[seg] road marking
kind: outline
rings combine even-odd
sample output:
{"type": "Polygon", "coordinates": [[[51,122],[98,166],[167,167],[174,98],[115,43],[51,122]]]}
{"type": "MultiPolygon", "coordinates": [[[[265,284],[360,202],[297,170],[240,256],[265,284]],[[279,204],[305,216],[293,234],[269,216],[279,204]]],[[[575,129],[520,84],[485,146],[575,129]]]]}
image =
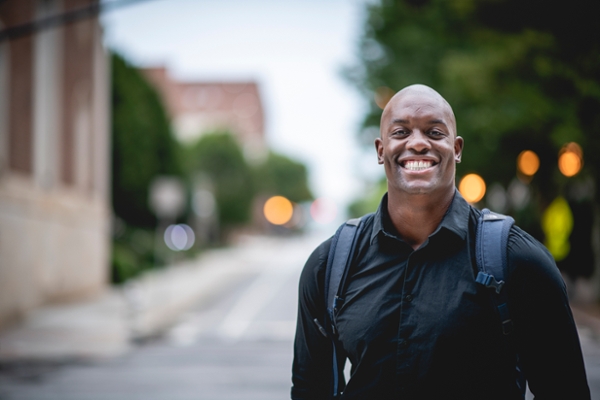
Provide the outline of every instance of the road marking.
{"type": "Polygon", "coordinates": [[[278,247],[273,247],[267,251],[271,251],[271,256],[265,260],[268,264],[265,269],[244,292],[226,316],[217,331],[224,337],[230,340],[236,341],[242,338],[259,313],[268,305],[289,279],[297,277],[298,270],[302,267],[303,261],[307,256],[305,246],[281,246],[280,242],[278,247]]]}
{"type": "Polygon", "coordinates": [[[293,273],[293,269],[280,266],[276,268],[269,268],[259,275],[257,279],[248,287],[227,315],[218,330],[220,334],[229,339],[236,341],[242,337],[250,325],[262,309],[266,307],[293,273]]]}

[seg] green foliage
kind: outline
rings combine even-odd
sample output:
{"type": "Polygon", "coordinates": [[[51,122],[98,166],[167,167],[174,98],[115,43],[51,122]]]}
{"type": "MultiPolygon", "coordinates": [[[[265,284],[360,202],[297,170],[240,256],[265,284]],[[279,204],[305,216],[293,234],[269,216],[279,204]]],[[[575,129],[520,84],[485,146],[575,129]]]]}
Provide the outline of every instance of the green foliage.
{"type": "Polygon", "coordinates": [[[260,193],[268,195],[281,195],[296,203],[312,200],[313,196],[309,188],[307,171],[306,166],[285,156],[272,152],[270,152],[265,162],[256,167],[255,172],[256,187],[260,193]]]}
{"type": "Polygon", "coordinates": [[[246,161],[239,145],[235,138],[230,134],[217,132],[203,135],[197,142],[185,148],[185,157],[186,169],[191,176],[198,173],[202,173],[209,177],[213,186],[219,215],[219,221],[222,227],[227,228],[248,222],[250,218],[252,204],[255,192],[251,168],[246,161]]]}
{"type": "MultiPolygon", "coordinates": [[[[589,1],[577,0],[568,4],[536,1],[498,0],[383,0],[369,6],[365,33],[361,42],[361,63],[345,73],[365,95],[372,99],[379,87],[388,87],[396,91],[415,83],[426,84],[439,91],[453,107],[457,118],[458,133],[466,139],[463,161],[458,167],[458,176],[474,171],[482,175],[487,182],[499,182],[505,186],[516,176],[516,157],[522,150],[531,149],[540,156],[541,168],[530,184],[540,207],[548,204],[562,189],[565,180],[557,173],[558,150],[567,141],[577,141],[587,154],[586,169],[581,175],[590,174],[600,184],[600,158],[592,157],[600,148],[600,59],[600,33],[589,1]]],[[[379,124],[381,109],[373,101],[364,122],[364,132],[379,124]]]]}
{"type": "Polygon", "coordinates": [[[112,283],[122,283],[138,275],[143,271],[151,269],[155,266],[154,253],[154,231],[145,229],[128,227],[123,224],[122,231],[113,241],[112,256],[112,283]]]}
{"type": "Polygon", "coordinates": [[[350,218],[355,218],[376,211],[380,203],[383,196],[387,190],[387,182],[384,178],[376,184],[369,190],[365,196],[351,203],[348,208],[348,213],[350,218]]]}
{"type": "Polygon", "coordinates": [[[177,156],[179,148],[171,133],[169,121],[158,94],[137,69],[129,65],[120,56],[112,54],[112,206],[122,233],[113,239],[112,269],[112,282],[121,283],[156,265],[154,258],[154,229],[157,220],[148,206],[148,192],[151,181],[158,175],[182,175],[177,156]]]}
{"type": "Polygon", "coordinates": [[[119,56],[113,53],[112,60],[112,180],[112,201],[115,214],[128,224],[138,227],[149,228],[154,227],[156,220],[148,205],[148,191],[151,180],[159,174],[181,175],[181,170],[177,160],[178,145],[171,133],[169,121],[159,96],[154,88],[148,83],[137,69],[129,65],[119,56]]]}

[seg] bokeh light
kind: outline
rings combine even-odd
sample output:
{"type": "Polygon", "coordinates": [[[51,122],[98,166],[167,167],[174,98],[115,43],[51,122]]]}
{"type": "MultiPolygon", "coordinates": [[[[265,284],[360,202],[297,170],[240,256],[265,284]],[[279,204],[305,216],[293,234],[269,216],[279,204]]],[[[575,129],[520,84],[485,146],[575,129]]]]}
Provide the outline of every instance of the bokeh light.
{"type": "Polygon", "coordinates": [[[487,191],[486,199],[488,207],[493,211],[500,213],[506,212],[509,200],[506,191],[502,185],[497,182],[492,183],[487,191]]]}
{"type": "Polygon", "coordinates": [[[268,222],[275,225],[283,225],[290,221],[293,215],[294,208],[290,200],[282,196],[273,196],[266,201],[263,209],[264,215],[268,222]]]}
{"type": "Polygon", "coordinates": [[[571,177],[575,175],[580,171],[582,164],[581,159],[575,152],[567,151],[560,155],[558,163],[559,169],[563,175],[568,176],[566,177],[571,177]]]}
{"type": "Polygon", "coordinates": [[[486,185],[482,177],[478,175],[473,173],[474,174],[469,174],[463,177],[459,185],[459,190],[461,194],[467,202],[472,203],[476,203],[481,200],[484,196],[486,191],[486,185]]]}
{"type": "Polygon", "coordinates": [[[314,221],[321,224],[327,224],[333,221],[337,215],[337,207],[335,203],[331,200],[326,198],[321,197],[314,200],[310,207],[310,214],[314,221]]]}
{"type": "Polygon", "coordinates": [[[536,153],[530,150],[523,150],[519,155],[517,159],[517,166],[519,171],[523,174],[527,176],[532,176],[538,171],[540,164],[539,158],[536,153]]]}
{"type": "Polygon", "coordinates": [[[557,197],[548,207],[544,212],[542,218],[542,226],[545,236],[545,243],[544,243],[556,261],[560,261],[566,257],[570,251],[569,237],[573,228],[573,216],[567,201],[562,197],[557,197]]]}
{"type": "Polygon", "coordinates": [[[559,153],[558,167],[561,173],[567,177],[571,177],[579,173],[583,165],[583,152],[580,146],[577,143],[571,142],[564,145],[561,149],[559,153]]]}
{"type": "Polygon", "coordinates": [[[395,94],[393,90],[388,87],[383,86],[376,89],[374,96],[375,103],[382,109],[384,109],[387,104],[390,100],[395,94]]]}
{"type": "Polygon", "coordinates": [[[164,237],[164,241],[168,248],[174,251],[183,251],[188,250],[194,245],[195,241],[195,235],[191,227],[185,224],[179,224],[175,225],[171,225],[165,230],[164,237]]]}

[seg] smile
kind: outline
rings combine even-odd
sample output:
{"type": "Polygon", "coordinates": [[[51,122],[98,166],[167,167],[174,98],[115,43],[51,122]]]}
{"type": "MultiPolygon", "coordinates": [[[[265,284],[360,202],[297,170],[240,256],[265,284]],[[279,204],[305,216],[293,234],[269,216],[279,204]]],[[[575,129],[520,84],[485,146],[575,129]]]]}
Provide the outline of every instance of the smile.
{"type": "Polygon", "coordinates": [[[428,160],[411,160],[403,163],[403,167],[408,170],[413,171],[421,171],[431,167],[433,165],[434,165],[432,161],[428,160]]]}

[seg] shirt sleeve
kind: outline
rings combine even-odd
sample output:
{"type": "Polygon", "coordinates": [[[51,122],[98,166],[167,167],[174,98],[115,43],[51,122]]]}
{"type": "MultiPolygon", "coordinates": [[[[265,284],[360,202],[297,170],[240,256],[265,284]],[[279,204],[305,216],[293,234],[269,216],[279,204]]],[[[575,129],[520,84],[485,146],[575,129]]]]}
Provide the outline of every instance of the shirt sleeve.
{"type": "Polygon", "coordinates": [[[520,229],[514,227],[509,238],[509,261],[514,269],[508,282],[514,282],[511,309],[515,323],[516,345],[529,388],[537,400],[556,399],[591,399],[578,334],[569,304],[565,285],[553,258],[544,246],[520,229]]]}
{"type": "Polygon", "coordinates": [[[330,399],[332,392],[332,359],[333,355],[331,340],[321,333],[315,319],[322,325],[326,310],[323,291],[325,270],[331,239],[319,246],[311,255],[305,265],[300,278],[297,325],[294,347],[294,359],[292,369],[292,381],[291,398],[295,400],[311,400],[330,399]]]}

